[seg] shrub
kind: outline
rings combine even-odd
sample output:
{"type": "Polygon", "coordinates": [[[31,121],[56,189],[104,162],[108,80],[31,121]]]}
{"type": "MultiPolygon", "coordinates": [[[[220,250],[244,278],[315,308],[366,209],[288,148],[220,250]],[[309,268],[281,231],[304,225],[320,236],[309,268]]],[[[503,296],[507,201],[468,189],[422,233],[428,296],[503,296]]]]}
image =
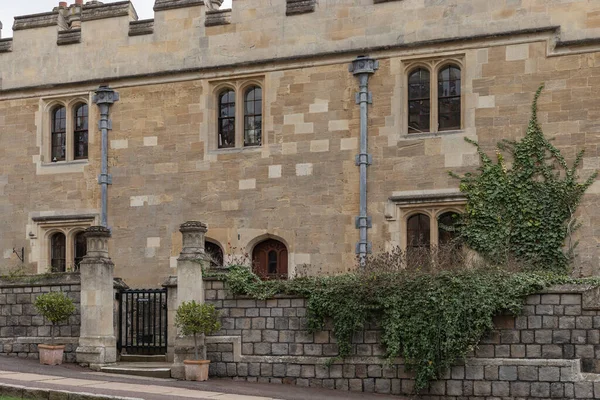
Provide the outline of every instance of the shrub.
{"type": "Polygon", "coordinates": [[[62,292],[52,292],[48,293],[42,294],[37,297],[34,304],[39,314],[52,323],[51,331],[52,343],[53,345],[55,342],[54,330],[55,326],[68,320],[69,318],[76,310],[72,300],[62,292]]]}
{"type": "Polygon", "coordinates": [[[183,302],[178,308],[176,312],[175,325],[181,329],[181,333],[186,336],[193,335],[194,341],[195,359],[199,359],[197,339],[198,334],[208,335],[218,331],[221,327],[219,311],[215,309],[214,305],[210,304],[199,304],[193,300],[190,302],[183,302]]]}
{"type": "Polygon", "coordinates": [[[595,180],[597,173],[593,174],[584,181],[579,183],[577,172],[583,157],[583,150],[576,155],[573,165],[569,166],[561,152],[545,138],[537,119],[537,101],[543,89],[543,84],[536,93],[532,106],[532,114],[525,137],[519,141],[503,141],[499,143],[495,162],[481,150],[476,142],[470,141],[477,147],[481,164],[478,173],[459,176],[450,174],[460,179],[460,190],[466,195],[467,203],[458,231],[469,247],[476,251],[491,263],[505,264],[514,260],[526,265],[565,273],[576,244],[571,238],[578,225],[574,215],[585,191],[595,180]],[[505,159],[503,152],[509,154],[509,161],[505,159]]]}

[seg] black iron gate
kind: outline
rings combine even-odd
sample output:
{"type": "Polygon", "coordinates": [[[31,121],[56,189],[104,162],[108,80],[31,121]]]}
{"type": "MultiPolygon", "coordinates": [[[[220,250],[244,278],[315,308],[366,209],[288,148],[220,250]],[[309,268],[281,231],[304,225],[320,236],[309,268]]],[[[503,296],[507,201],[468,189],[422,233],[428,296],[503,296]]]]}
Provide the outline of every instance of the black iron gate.
{"type": "Polygon", "coordinates": [[[151,355],[166,354],[167,350],[167,293],[166,289],[134,290],[128,289],[120,291],[119,314],[119,336],[118,347],[120,352],[126,354],[134,354],[151,355]]]}

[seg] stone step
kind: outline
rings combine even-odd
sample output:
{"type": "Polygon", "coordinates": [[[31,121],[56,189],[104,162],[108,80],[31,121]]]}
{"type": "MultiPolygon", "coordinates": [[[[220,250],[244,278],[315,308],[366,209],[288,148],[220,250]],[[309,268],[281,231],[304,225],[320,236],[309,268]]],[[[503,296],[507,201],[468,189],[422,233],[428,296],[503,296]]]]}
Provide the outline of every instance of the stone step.
{"type": "Polygon", "coordinates": [[[161,362],[166,363],[166,355],[145,355],[125,354],[121,354],[120,358],[120,362],[161,362]]]}
{"type": "Polygon", "coordinates": [[[100,371],[105,373],[109,373],[127,375],[141,376],[167,379],[171,378],[171,363],[151,362],[128,362],[124,363],[122,362],[115,365],[102,367],[100,371]]]}

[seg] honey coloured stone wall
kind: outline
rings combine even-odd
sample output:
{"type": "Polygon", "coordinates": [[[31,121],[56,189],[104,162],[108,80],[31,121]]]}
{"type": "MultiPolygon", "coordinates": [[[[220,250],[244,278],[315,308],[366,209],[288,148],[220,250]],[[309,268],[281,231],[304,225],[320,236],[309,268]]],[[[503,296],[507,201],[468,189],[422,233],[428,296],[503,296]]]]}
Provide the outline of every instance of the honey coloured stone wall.
{"type": "MultiPolygon", "coordinates": [[[[498,316],[495,321],[497,329],[478,345],[471,358],[455,366],[417,397],[423,399],[501,399],[538,398],[587,399],[600,398],[600,386],[598,382],[598,330],[600,322],[599,305],[596,301],[597,289],[590,290],[586,287],[566,286],[552,288],[546,292],[527,297],[523,315],[518,317],[498,316]]],[[[327,323],[324,331],[308,332],[306,322],[306,299],[284,296],[262,301],[231,296],[220,280],[205,280],[205,296],[207,302],[215,305],[222,313],[222,330],[206,339],[207,357],[211,360],[210,375],[246,381],[317,387],[344,390],[412,395],[414,386],[411,373],[406,371],[400,359],[389,365],[381,358],[380,331],[376,324],[368,326],[353,336],[353,355],[328,367],[327,361],[338,354],[336,339],[327,323]]]]}
{"type": "MultiPolygon", "coordinates": [[[[285,2],[241,1],[236,1],[229,25],[202,26],[203,6],[186,7],[157,11],[152,34],[121,38],[132,14],[83,21],[81,43],[60,47],[46,56],[55,62],[66,57],[96,68],[70,68],[51,82],[37,72],[39,63],[18,51],[24,40],[39,45],[54,26],[15,30],[13,52],[0,53],[0,62],[22,72],[18,77],[3,76],[0,103],[0,247],[4,270],[20,263],[12,249],[24,247],[29,272],[46,273],[49,263],[49,235],[65,221],[93,225],[100,215],[98,113],[91,96],[100,83],[108,82],[121,96],[111,108],[112,129],[109,134],[109,171],[113,179],[108,191],[108,220],[114,239],[109,246],[116,273],[134,287],[157,287],[174,271],[181,244],[178,226],[184,220],[203,220],[209,225],[208,240],[221,246],[226,256],[250,254],[257,243],[268,238],[280,240],[287,248],[290,275],[307,269],[310,274],[343,272],[355,268],[356,218],[359,207],[359,175],[355,163],[359,140],[359,109],[355,101],[358,82],[347,66],[358,54],[355,45],[379,61],[379,68],[368,80],[373,99],[368,116],[368,151],[374,161],[368,168],[368,214],[373,220],[367,236],[375,252],[400,245],[406,238],[405,213],[395,199],[409,195],[414,199],[456,191],[459,182],[448,176],[449,169],[459,174],[475,171],[479,163],[475,150],[464,138],[476,140],[492,155],[499,140],[520,138],[525,134],[533,94],[542,82],[546,86],[539,102],[539,119],[545,133],[572,163],[578,150],[586,151],[579,173],[583,179],[600,167],[598,141],[600,110],[600,58],[595,38],[598,7],[590,2],[566,2],[550,7],[544,2],[527,8],[520,2],[459,1],[447,10],[440,4],[406,1],[370,2],[349,6],[316,7],[314,13],[285,16],[285,2]],[[419,65],[444,65],[451,62],[461,67],[462,129],[428,134],[407,134],[407,72],[419,65]],[[263,87],[263,139],[260,147],[217,149],[217,94],[225,87],[235,87],[239,94],[252,83],[263,87]],[[47,158],[49,138],[49,109],[57,101],[87,100],[90,111],[89,160],[53,164],[47,158]],[[256,56],[256,63],[232,64],[206,57],[206,66],[186,52],[191,41],[215,50],[210,55],[225,55],[230,46],[247,45],[252,51],[236,49],[236,61],[256,56]],[[259,22],[285,25],[286,38],[252,34],[247,41],[230,40],[240,26],[259,22]],[[398,38],[405,25],[384,25],[388,16],[421,16],[413,22],[424,29],[393,45],[375,41],[381,35],[398,38]],[[111,33],[102,41],[115,52],[115,63],[90,61],[88,51],[98,38],[84,34],[87,28],[111,33]],[[307,33],[306,22],[339,32],[307,43],[291,40],[307,33]],[[286,41],[286,51],[277,46],[281,60],[267,61],[253,43],[258,40],[269,55],[280,40],[286,41]],[[360,11],[371,24],[368,31],[343,29],[360,11]],[[18,79],[44,79],[45,86],[27,87],[18,79]],[[445,24],[463,29],[466,36],[454,36],[445,24]],[[202,37],[183,36],[182,29],[194,29],[202,37]],[[146,67],[165,73],[143,73],[146,67]],[[461,10],[472,16],[467,24],[461,10]],[[341,23],[325,23],[336,16],[341,23]],[[559,22],[561,39],[555,40],[559,22]],[[129,76],[134,68],[141,76],[129,76]],[[106,65],[120,66],[107,71],[106,65]]],[[[578,213],[582,226],[573,239],[579,241],[574,273],[580,276],[600,274],[598,239],[600,185],[595,182],[584,197],[578,213]]]]}

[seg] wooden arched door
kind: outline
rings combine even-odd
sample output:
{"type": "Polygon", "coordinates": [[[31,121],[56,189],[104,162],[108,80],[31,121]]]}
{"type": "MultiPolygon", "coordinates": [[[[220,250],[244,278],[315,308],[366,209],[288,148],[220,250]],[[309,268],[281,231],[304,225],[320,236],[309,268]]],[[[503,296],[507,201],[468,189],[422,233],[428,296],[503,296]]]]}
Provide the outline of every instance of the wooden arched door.
{"type": "Polygon", "coordinates": [[[252,256],[253,264],[253,269],[256,274],[263,278],[269,279],[276,278],[281,278],[286,279],[288,275],[288,252],[286,246],[279,241],[272,239],[268,239],[256,245],[254,248],[252,256]]]}

